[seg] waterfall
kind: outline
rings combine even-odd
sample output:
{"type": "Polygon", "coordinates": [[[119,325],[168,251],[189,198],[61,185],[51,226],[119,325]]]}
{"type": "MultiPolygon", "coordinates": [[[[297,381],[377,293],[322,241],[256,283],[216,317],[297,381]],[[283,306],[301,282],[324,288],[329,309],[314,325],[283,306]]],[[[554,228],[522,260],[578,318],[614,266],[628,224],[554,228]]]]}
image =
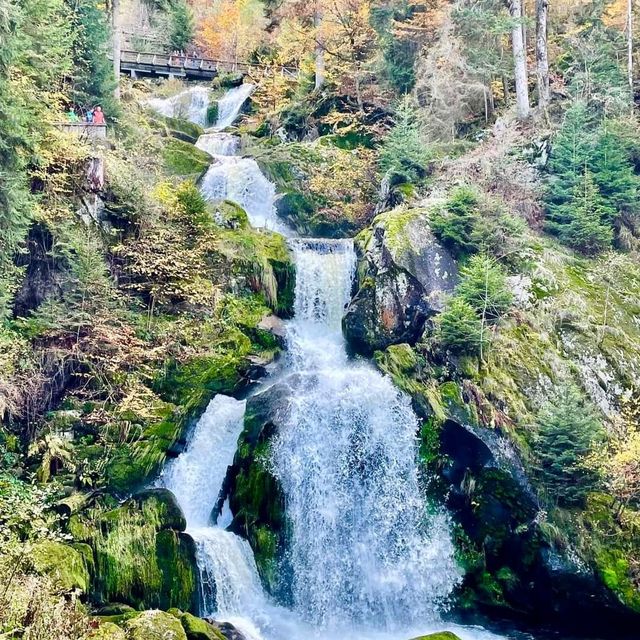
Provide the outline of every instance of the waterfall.
{"type": "Polygon", "coordinates": [[[209,106],[210,92],[208,88],[200,86],[194,86],[183,91],[169,98],[154,98],[145,102],[145,104],[164,116],[185,119],[201,126],[206,126],[207,112],[209,106]]]}
{"type": "Polygon", "coordinates": [[[293,245],[297,270],[295,317],[288,335],[292,370],[306,375],[294,393],[295,401],[285,427],[280,430],[273,447],[273,469],[283,488],[290,530],[289,555],[293,575],[292,589],[295,609],[307,620],[319,626],[338,623],[391,630],[438,619],[438,610],[461,577],[454,559],[446,515],[435,511],[427,515],[417,467],[418,443],[416,437],[419,426],[408,397],[397,390],[390,380],[368,364],[353,362],[347,358],[339,322],[350,295],[355,259],[351,241],[297,241],[293,245]]]}
{"type": "MultiPolygon", "coordinates": [[[[228,521],[228,505],[216,516],[224,480],[243,427],[245,403],[222,395],[215,396],[192,431],[186,451],[167,464],[159,482],[173,492],[186,515],[187,530],[195,540],[200,578],[202,613],[233,623],[248,640],[401,640],[449,628],[465,640],[495,640],[499,637],[482,629],[441,622],[439,612],[462,575],[455,562],[446,513],[425,505],[418,464],[418,421],[408,397],[394,387],[391,380],[366,363],[350,360],[341,334],[341,317],[350,296],[356,263],[352,240],[298,239],[276,217],[274,205],[275,189],[253,160],[231,155],[237,152],[237,138],[219,131],[203,135],[197,144],[216,158],[200,186],[208,200],[231,199],[246,209],[253,226],[269,226],[289,236],[297,267],[295,317],[287,323],[287,372],[300,374],[290,413],[273,442],[270,464],[283,489],[290,532],[287,561],[291,568],[293,609],[274,604],[263,590],[249,542],[223,528],[228,521]]],[[[216,129],[228,126],[240,111],[239,93],[235,88],[221,109],[216,129]]]]}

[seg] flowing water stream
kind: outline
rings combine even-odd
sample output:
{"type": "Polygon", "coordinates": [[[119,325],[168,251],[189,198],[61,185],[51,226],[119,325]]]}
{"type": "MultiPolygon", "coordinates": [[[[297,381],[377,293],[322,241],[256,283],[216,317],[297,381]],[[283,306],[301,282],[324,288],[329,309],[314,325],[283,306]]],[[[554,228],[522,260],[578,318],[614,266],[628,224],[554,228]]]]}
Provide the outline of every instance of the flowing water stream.
{"type": "MultiPolygon", "coordinates": [[[[198,144],[215,158],[201,184],[202,193],[210,200],[230,199],[246,209],[252,226],[276,229],[289,237],[297,268],[295,315],[288,323],[285,371],[294,389],[288,417],[273,442],[271,466],[283,489],[290,530],[288,562],[291,568],[292,608],[276,605],[263,590],[248,541],[224,529],[229,523],[228,504],[213,523],[212,519],[243,425],[245,402],[218,395],[210,403],[194,429],[185,452],[166,466],[160,483],[173,491],[185,513],[189,532],[196,542],[201,581],[202,614],[231,622],[250,640],[405,640],[432,631],[451,629],[465,640],[487,640],[499,637],[484,630],[443,623],[439,616],[462,573],[455,562],[447,515],[436,507],[426,509],[418,462],[417,420],[408,397],[369,364],[349,359],[341,332],[341,316],[350,295],[356,260],[351,240],[299,239],[277,218],[274,205],[275,189],[253,160],[237,157],[238,139],[221,131],[232,123],[253,88],[246,84],[222,98],[217,126],[199,139],[198,144]]],[[[200,121],[202,113],[193,113],[191,120],[200,121]]]]}

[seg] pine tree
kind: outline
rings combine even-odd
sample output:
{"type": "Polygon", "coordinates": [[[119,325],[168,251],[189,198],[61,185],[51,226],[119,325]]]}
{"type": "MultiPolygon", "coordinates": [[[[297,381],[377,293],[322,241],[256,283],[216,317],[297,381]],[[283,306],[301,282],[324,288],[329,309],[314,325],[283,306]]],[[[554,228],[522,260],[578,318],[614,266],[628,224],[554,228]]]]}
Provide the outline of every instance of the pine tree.
{"type": "Polygon", "coordinates": [[[568,245],[589,255],[598,253],[610,247],[613,239],[613,231],[611,225],[611,219],[617,214],[601,194],[591,172],[587,169],[583,175],[581,183],[576,185],[572,200],[562,206],[566,212],[567,222],[560,231],[560,238],[568,245]]]}
{"type": "Polygon", "coordinates": [[[586,458],[603,436],[603,428],[593,410],[578,389],[570,385],[562,388],[555,399],[541,410],[538,417],[534,451],[536,459],[535,473],[546,494],[553,500],[563,505],[572,505],[579,504],[587,493],[597,487],[598,475],[586,466],[586,458]]]}
{"type": "Polygon", "coordinates": [[[568,223],[567,212],[564,206],[570,199],[580,181],[591,156],[593,147],[593,135],[589,133],[590,125],[590,118],[585,102],[577,101],[566,112],[562,127],[553,140],[548,170],[550,174],[547,191],[545,198],[548,212],[546,223],[546,227],[550,232],[558,234],[564,225],[568,223]]]}
{"type": "Polygon", "coordinates": [[[456,294],[473,308],[483,321],[488,320],[496,320],[507,312],[513,301],[513,297],[507,286],[504,270],[496,261],[486,255],[477,254],[471,257],[467,265],[461,269],[461,279],[456,289],[456,294]]]}
{"type": "Polygon", "coordinates": [[[455,296],[449,300],[445,309],[438,317],[438,334],[439,340],[443,347],[458,355],[477,355],[480,350],[481,343],[483,339],[481,321],[472,306],[460,297],[455,296]]]}
{"type": "Polygon", "coordinates": [[[449,248],[456,257],[468,255],[477,250],[474,240],[474,233],[477,229],[480,218],[478,211],[479,207],[479,195],[474,189],[464,186],[455,189],[448,200],[444,204],[433,211],[430,222],[433,232],[442,243],[449,248]]]}
{"type": "Polygon", "coordinates": [[[193,16],[189,7],[184,0],[178,0],[173,7],[171,11],[171,23],[170,44],[171,50],[184,51],[193,40],[195,35],[195,24],[193,16]]]}
{"type": "Polygon", "coordinates": [[[396,182],[415,182],[424,176],[429,159],[429,155],[425,149],[421,128],[416,116],[415,106],[409,96],[404,96],[400,102],[395,114],[395,125],[383,142],[380,157],[380,165],[383,171],[388,175],[396,178],[396,182]]]}
{"type": "Polygon", "coordinates": [[[605,121],[598,131],[593,151],[591,155],[589,166],[593,174],[593,178],[608,206],[616,210],[615,218],[624,213],[631,214],[635,213],[639,210],[638,201],[639,178],[634,172],[628,151],[618,136],[613,133],[605,121]]]}

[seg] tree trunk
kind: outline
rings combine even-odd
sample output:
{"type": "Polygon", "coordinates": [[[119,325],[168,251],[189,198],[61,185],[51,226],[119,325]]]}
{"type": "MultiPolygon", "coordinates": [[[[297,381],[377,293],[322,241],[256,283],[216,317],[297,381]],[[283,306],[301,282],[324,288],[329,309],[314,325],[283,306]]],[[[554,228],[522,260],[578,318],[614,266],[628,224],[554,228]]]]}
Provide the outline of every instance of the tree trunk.
{"type": "Polygon", "coordinates": [[[323,14],[319,2],[317,2],[314,17],[314,23],[316,35],[315,60],[315,90],[318,91],[323,87],[325,80],[325,52],[324,47],[320,33],[320,29],[323,21],[323,14]]]}
{"type": "Polygon", "coordinates": [[[113,49],[113,66],[115,81],[114,95],[116,99],[120,99],[120,77],[121,55],[121,40],[120,17],[120,0],[111,0],[111,17],[112,27],[113,49]]]}
{"type": "Polygon", "coordinates": [[[627,31],[628,29],[627,38],[627,63],[628,81],[630,89],[633,91],[633,0],[627,0],[627,31]]]}
{"type": "Polygon", "coordinates": [[[529,104],[526,57],[522,32],[522,7],[521,0],[510,0],[510,14],[513,21],[512,32],[512,43],[514,63],[514,70],[516,94],[517,114],[519,120],[524,120],[528,118],[530,109],[529,104]]]}
{"type": "Polygon", "coordinates": [[[548,0],[536,0],[536,69],[538,92],[538,105],[545,113],[550,101],[549,69],[548,60],[547,37],[547,24],[548,0]]]}

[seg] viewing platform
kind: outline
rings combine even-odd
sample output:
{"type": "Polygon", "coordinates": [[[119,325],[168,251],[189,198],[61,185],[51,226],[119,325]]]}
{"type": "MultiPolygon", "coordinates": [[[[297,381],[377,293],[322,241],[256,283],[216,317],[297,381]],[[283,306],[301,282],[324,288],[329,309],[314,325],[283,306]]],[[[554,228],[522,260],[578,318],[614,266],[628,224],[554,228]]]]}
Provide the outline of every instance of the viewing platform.
{"type": "Polygon", "coordinates": [[[96,124],[85,122],[55,122],[54,126],[64,132],[76,135],[80,138],[93,141],[94,140],[101,140],[107,138],[107,124],[96,124]]]}
{"type": "Polygon", "coordinates": [[[259,64],[201,58],[191,56],[160,53],[146,53],[127,50],[122,50],[121,55],[121,61],[120,66],[121,72],[133,77],[166,76],[172,78],[180,78],[188,80],[212,80],[222,73],[238,73],[255,78],[272,76],[275,72],[287,77],[297,78],[298,70],[294,68],[282,67],[275,67],[259,64]]]}

